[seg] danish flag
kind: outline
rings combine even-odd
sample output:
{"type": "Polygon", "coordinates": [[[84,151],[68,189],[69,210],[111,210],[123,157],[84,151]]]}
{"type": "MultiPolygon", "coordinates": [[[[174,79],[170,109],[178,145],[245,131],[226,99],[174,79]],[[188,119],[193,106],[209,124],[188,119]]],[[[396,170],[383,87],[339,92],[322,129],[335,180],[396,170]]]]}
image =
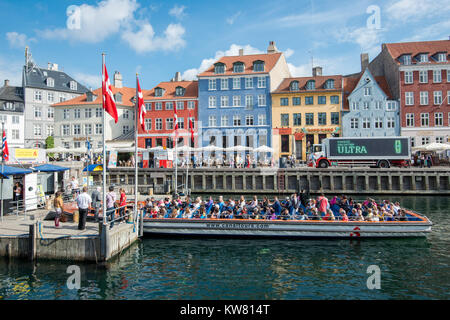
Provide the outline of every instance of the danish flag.
{"type": "Polygon", "coordinates": [[[175,102],[174,111],[174,126],[175,134],[177,135],[178,126],[177,109],[176,104],[175,102]]]}
{"type": "Polygon", "coordinates": [[[3,131],[2,142],[2,154],[3,160],[8,161],[9,161],[9,153],[8,146],[6,138],[6,133],[7,132],[3,131]]]}
{"type": "Polygon", "coordinates": [[[139,122],[143,131],[145,132],[145,123],[144,118],[146,111],[143,96],[140,86],[139,81],[137,76],[137,82],[138,96],[137,100],[138,104],[138,108],[139,122]]]}
{"type": "Polygon", "coordinates": [[[193,143],[194,141],[194,131],[193,127],[194,127],[193,121],[191,117],[190,111],[188,112],[189,122],[189,127],[191,134],[191,139],[193,143]]]}
{"type": "Polygon", "coordinates": [[[102,84],[103,106],[103,107],[107,113],[108,112],[114,119],[116,124],[118,121],[118,115],[116,106],[109,79],[106,67],[106,65],[103,65],[102,84]]]}

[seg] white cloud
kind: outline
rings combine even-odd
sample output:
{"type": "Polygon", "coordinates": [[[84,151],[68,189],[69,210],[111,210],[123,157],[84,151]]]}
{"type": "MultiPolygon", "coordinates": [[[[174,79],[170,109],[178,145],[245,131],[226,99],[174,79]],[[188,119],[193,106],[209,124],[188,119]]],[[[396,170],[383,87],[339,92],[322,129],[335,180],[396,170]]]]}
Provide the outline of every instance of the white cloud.
{"type": "Polygon", "coordinates": [[[287,58],[291,57],[294,53],[294,50],[293,50],[289,48],[285,50],[284,53],[285,57],[287,58]]]}
{"type": "Polygon", "coordinates": [[[28,38],[25,34],[23,34],[16,32],[6,32],[6,37],[11,47],[24,49],[25,47],[26,46],[33,42],[36,42],[36,39],[32,38],[28,38]]]}
{"type": "Polygon", "coordinates": [[[97,89],[101,87],[101,77],[100,75],[96,75],[88,74],[80,72],[76,72],[75,74],[74,72],[74,79],[75,79],[84,85],[89,88],[92,88],[93,90],[97,89]]]}
{"type": "Polygon", "coordinates": [[[22,75],[21,73],[23,65],[23,62],[19,61],[14,61],[3,56],[0,56],[0,87],[4,85],[3,84],[4,80],[10,80],[10,85],[15,86],[21,86],[22,82],[22,75]]]}
{"type": "Polygon", "coordinates": [[[334,34],[336,38],[339,42],[347,43],[355,43],[359,45],[362,52],[367,52],[371,56],[375,56],[380,49],[382,41],[382,35],[381,37],[382,30],[372,29],[368,29],[367,27],[363,27],[351,30],[351,29],[346,27],[335,31],[334,34]]]}
{"type": "Polygon", "coordinates": [[[448,38],[448,30],[450,30],[450,20],[446,20],[448,21],[444,21],[429,25],[429,26],[418,28],[417,32],[413,32],[412,31],[413,35],[401,40],[400,42],[418,41],[437,40],[441,39],[446,41],[448,38]]]}
{"type": "Polygon", "coordinates": [[[309,64],[305,64],[297,66],[296,66],[291,63],[287,63],[288,67],[292,77],[298,77],[311,76],[311,65],[309,64]]]}
{"type": "Polygon", "coordinates": [[[142,53],[160,50],[167,51],[172,51],[177,50],[185,46],[186,43],[183,37],[185,30],[180,24],[171,24],[165,29],[163,37],[157,36],[156,37],[153,28],[148,21],[139,21],[139,31],[134,31],[130,28],[124,31],[121,36],[123,40],[129,44],[137,53],[142,53]]]}
{"type": "Polygon", "coordinates": [[[450,12],[450,8],[448,0],[419,0],[421,1],[413,0],[398,0],[386,7],[386,12],[390,18],[404,22],[410,21],[426,17],[434,17],[450,12]]]}
{"type": "Polygon", "coordinates": [[[233,25],[237,18],[241,15],[241,11],[239,11],[233,15],[232,16],[227,18],[226,21],[228,24],[233,25]]]}
{"type": "Polygon", "coordinates": [[[170,15],[176,17],[178,19],[182,19],[186,14],[185,15],[184,11],[186,8],[185,6],[181,6],[175,5],[169,12],[170,15]]]}
{"type": "Polygon", "coordinates": [[[260,50],[249,45],[242,46],[236,44],[232,44],[228,50],[224,51],[217,51],[214,57],[212,58],[203,59],[199,67],[190,69],[184,71],[182,75],[182,79],[187,80],[194,80],[197,78],[197,74],[201,73],[208,69],[213,63],[219,59],[224,56],[235,56],[239,55],[239,50],[244,49],[244,55],[256,54],[260,54],[265,53],[260,50]]]}

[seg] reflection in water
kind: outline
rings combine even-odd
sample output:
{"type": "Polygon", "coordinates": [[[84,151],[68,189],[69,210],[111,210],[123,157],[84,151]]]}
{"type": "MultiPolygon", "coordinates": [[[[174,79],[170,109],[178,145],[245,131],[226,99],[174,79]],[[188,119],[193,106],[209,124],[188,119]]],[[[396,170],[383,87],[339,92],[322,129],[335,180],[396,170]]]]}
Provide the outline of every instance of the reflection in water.
{"type": "Polygon", "coordinates": [[[31,263],[23,260],[12,261],[0,260],[0,297],[7,299],[213,299],[398,299],[417,298],[448,299],[450,290],[448,265],[450,261],[448,254],[450,227],[450,200],[445,197],[412,197],[408,198],[396,198],[405,206],[426,214],[434,223],[432,234],[427,238],[406,239],[340,240],[257,240],[208,239],[198,240],[166,239],[146,239],[131,248],[105,266],[98,266],[94,264],[80,264],[82,278],[80,290],[68,290],[66,284],[68,263],[44,262],[31,263]],[[374,264],[381,268],[381,290],[367,290],[367,267],[374,264]]]}

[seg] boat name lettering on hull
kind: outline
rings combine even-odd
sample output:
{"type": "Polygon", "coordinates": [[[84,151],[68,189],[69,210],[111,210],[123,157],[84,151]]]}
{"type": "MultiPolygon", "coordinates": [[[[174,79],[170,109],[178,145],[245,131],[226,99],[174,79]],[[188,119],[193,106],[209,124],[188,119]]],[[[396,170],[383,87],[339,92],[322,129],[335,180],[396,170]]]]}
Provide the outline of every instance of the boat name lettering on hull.
{"type": "Polygon", "coordinates": [[[267,224],[255,224],[235,223],[209,223],[205,225],[208,226],[206,227],[213,229],[226,229],[230,228],[239,229],[264,230],[269,229],[269,225],[267,224]]]}

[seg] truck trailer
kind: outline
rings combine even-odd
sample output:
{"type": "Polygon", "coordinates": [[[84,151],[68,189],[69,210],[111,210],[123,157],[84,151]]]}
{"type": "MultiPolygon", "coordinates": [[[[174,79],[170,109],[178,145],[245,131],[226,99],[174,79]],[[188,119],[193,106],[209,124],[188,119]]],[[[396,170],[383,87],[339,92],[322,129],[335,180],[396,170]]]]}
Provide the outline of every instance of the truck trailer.
{"type": "Polygon", "coordinates": [[[327,168],[331,166],[366,166],[382,168],[388,168],[392,166],[404,167],[410,165],[411,155],[410,137],[352,137],[350,138],[340,137],[338,138],[328,138],[323,140],[321,144],[313,145],[313,150],[308,159],[308,166],[319,168],[327,168]]]}

